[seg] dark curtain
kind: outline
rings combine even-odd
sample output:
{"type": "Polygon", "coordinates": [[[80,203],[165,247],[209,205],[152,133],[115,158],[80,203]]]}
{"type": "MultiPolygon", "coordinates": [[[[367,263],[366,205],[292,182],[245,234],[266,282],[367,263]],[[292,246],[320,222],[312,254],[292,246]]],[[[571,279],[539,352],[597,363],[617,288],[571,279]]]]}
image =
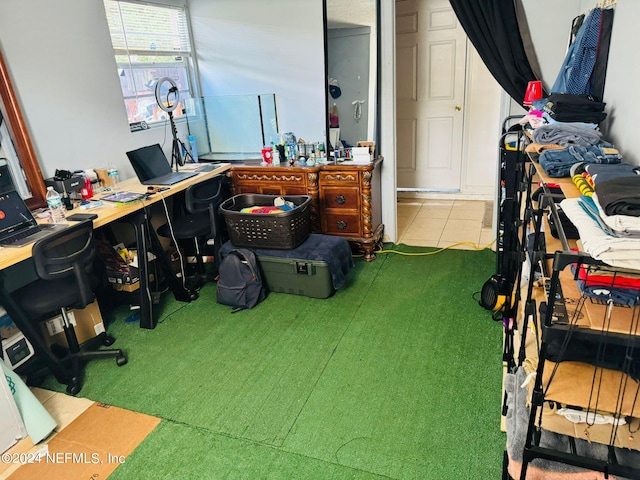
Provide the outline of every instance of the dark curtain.
{"type": "Polygon", "coordinates": [[[461,0],[450,0],[451,5],[464,30],[490,72],[502,87],[518,104],[522,104],[526,88],[529,81],[538,80],[532,69],[524,48],[518,24],[514,0],[483,0],[479,1],[461,0]]]}
{"type": "Polygon", "coordinates": [[[604,92],[610,44],[614,12],[614,9],[605,9],[602,14],[602,19],[595,66],[591,78],[591,87],[590,92],[596,101],[602,101],[604,92]]]}

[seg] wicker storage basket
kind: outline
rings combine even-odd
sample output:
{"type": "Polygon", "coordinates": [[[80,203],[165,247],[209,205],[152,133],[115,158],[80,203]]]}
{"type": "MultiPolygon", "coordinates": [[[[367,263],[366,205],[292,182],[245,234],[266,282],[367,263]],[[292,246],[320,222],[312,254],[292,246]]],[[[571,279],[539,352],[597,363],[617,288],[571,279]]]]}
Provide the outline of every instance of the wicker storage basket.
{"type": "Polygon", "coordinates": [[[270,214],[242,213],[242,209],[254,206],[273,206],[276,195],[246,194],[239,194],[228,199],[221,204],[219,208],[225,219],[231,243],[235,246],[240,247],[274,249],[294,249],[304,242],[310,234],[310,196],[283,196],[285,200],[293,202],[296,208],[282,213],[270,214]]]}

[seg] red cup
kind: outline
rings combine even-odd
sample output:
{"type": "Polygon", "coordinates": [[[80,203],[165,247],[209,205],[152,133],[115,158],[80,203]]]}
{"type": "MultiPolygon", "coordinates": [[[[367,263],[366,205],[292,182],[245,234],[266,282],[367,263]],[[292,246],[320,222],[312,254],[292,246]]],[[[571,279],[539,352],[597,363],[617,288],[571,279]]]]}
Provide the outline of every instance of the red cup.
{"type": "Polygon", "coordinates": [[[269,165],[273,164],[272,163],[273,156],[272,155],[272,147],[268,147],[266,146],[261,150],[263,161],[269,165]]]}
{"type": "Polygon", "coordinates": [[[526,106],[531,106],[533,102],[542,99],[543,95],[542,86],[542,81],[530,81],[525,92],[524,96],[523,105],[526,106]]]}

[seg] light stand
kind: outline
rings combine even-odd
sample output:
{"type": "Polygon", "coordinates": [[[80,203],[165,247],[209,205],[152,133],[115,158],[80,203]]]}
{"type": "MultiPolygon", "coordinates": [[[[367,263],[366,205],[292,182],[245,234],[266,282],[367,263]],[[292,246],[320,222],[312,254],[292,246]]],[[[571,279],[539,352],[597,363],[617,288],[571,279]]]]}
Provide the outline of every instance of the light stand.
{"type": "Polygon", "coordinates": [[[169,111],[168,114],[171,126],[172,133],[173,139],[172,148],[171,163],[171,167],[173,167],[175,161],[175,167],[176,173],[179,169],[179,165],[182,166],[189,158],[193,163],[193,158],[191,154],[185,146],[184,142],[178,138],[177,131],[173,117],[172,111],[169,111]],[[185,153],[184,158],[182,155],[182,151],[186,152],[185,153]]]}
{"type": "Polygon", "coordinates": [[[173,112],[177,107],[179,103],[179,91],[175,82],[169,77],[163,77],[156,82],[155,93],[156,101],[158,105],[163,111],[167,112],[170,122],[173,140],[172,144],[171,167],[175,166],[176,173],[179,169],[179,167],[185,164],[186,159],[190,159],[193,163],[193,157],[182,141],[178,137],[177,130],[173,116],[173,112]],[[166,95],[163,99],[163,93],[166,89],[166,95]],[[182,154],[183,150],[185,153],[183,158],[182,154]],[[164,85],[168,83],[168,88],[164,85]]]}
{"type": "MultiPolygon", "coordinates": [[[[179,103],[179,90],[174,80],[169,77],[163,77],[158,80],[155,87],[155,95],[156,101],[160,109],[167,112],[169,118],[173,140],[172,142],[171,165],[171,169],[174,165],[177,173],[180,166],[184,165],[185,161],[182,154],[183,147],[185,152],[185,157],[193,159],[189,151],[185,148],[184,144],[178,137],[177,130],[173,116],[173,112],[177,107],[179,103]]],[[[185,282],[185,278],[183,278],[181,292],[187,294],[187,301],[196,300],[199,294],[197,290],[187,286],[185,282]]],[[[173,280],[177,281],[177,277],[174,274],[173,280]]],[[[175,248],[180,248],[177,244],[175,248]]],[[[185,271],[183,264],[183,272],[185,271]]]]}

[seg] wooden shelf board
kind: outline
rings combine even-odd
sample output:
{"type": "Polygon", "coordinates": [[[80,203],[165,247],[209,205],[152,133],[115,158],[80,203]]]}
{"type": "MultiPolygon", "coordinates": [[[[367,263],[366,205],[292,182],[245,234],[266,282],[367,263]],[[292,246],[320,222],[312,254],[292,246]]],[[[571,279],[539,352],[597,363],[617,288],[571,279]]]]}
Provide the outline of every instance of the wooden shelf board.
{"type": "Polygon", "coordinates": [[[563,416],[556,413],[557,410],[549,408],[548,404],[545,404],[543,411],[541,427],[545,430],[552,432],[606,445],[610,445],[613,435],[613,444],[615,447],[624,448],[640,451],[640,431],[634,434],[629,432],[638,428],[640,421],[638,418],[630,419],[631,423],[620,425],[617,428],[610,424],[589,425],[585,423],[574,423],[568,420],[563,416]]]}
{"type": "Polygon", "coordinates": [[[640,384],[635,380],[621,372],[602,368],[598,368],[586,363],[569,361],[556,363],[546,360],[542,382],[544,391],[546,391],[545,400],[558,402],[562,404],[571,405],[594,411],[617,412],[626,416],[640,417],[640,384]],[[550,383],[550,378],[556,364],[558,368],[550,383]],[[621,392],[622,402],[618,398],[618,392],[621,392]],[[617,405],[621,402],[621,407],[617,405]]]}

